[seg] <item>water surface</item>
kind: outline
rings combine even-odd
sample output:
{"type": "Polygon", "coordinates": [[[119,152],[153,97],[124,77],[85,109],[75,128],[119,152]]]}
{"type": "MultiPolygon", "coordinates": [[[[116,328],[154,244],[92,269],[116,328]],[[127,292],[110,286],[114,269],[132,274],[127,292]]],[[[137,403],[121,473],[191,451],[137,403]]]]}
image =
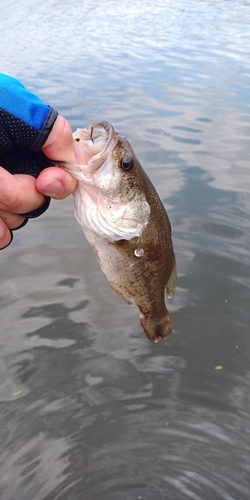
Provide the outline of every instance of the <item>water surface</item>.
{"type": "Polygon", "coordinates": [[[54,203],[43,216],[16,233],[12,245],[0,254],[0,404],[1,426],[0,430],[1,500],[187,500],[248,500],[250,485],[250,370],[249,303],[250,291],[249,225],[250,193],[249,183],[250,137],[250,1],[174,0],[150,2],[137,0],[80,2],[10,0],[1,4],[0,49],[1,71],[16,77],[69,120],[73,128],[87,126],[100,119],[109,119],[120,133],[128,138],[162,198],[171,220],[178,267],[178,289],[169,306],[173,324],[172,338],[154,345],[147,340],[140,326],[136,309],[123,303],[110,288],[73,216],[72,199],[54,203]]]}

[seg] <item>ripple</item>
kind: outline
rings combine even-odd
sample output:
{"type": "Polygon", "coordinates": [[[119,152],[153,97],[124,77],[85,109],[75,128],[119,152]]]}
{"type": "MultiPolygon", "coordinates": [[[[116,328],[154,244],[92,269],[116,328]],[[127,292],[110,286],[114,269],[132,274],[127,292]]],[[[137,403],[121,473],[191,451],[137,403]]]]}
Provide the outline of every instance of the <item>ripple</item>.
{"type": "Polygon", "coordinates": [[[249,496],[250,453],[249,402],[249,289],[250,285],[249,260],[249,134],[250,130],[249,81],[249,2],[238,0],[220,2],[185,0],[152,2],[97,0],[93,3],[52,0],[43,3],[11,0],[1,7],[1,70],[20,78],[26,86],[68,118],[73,128],[82,127],[100,119],[109,119],[120,133],[127,136],[165,204],[171,220],[178,272],[178,290],[170,305],[174,333],[167,341],[152,345],[143,335],[135,308],[123,304],[110,288],[73,217],[73,202],[69,199],[52,203],[48,212],[16,233],[12,245],[1,253],[0,316],[1,362],[0,366],[1,448],[1,500],[35,500],[66,499],[135,500],[142,499],[247,500],[249,496]],[[224,368],[219,372],[213,368],[219,364],[224,368]]]}

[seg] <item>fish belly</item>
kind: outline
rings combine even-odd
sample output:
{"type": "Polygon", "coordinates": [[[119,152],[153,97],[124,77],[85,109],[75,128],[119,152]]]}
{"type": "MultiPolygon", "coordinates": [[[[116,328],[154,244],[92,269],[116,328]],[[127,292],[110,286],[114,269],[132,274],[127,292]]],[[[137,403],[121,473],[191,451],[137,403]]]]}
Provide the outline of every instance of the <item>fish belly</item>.
{"type": "Polygon", "coordinates": [[[124,300],[129,304],[133,303],[136,304],[140,311],[140,320],[145,333],[150,340],[157,342],[159,337],[166,338],[171,334],[172,330],[171,323],[168,311],[165,305],[164,291],[171,274],[172,268],[175,270],[174,262],[170,263],[165,259],[159,246],[156,241],[156,247],[154,252],[151,242],[150,247],[142,237],[139,243],[137,237],[129,241],[123,240],[116,242],[111,242],[107,239],[100,236],[93,232],[88,230],[84,231],[85,235],[89,242],[103,271],[115,292],[124,300]],[[143,247],[144,253],[139,257],[136,256],[136,250],[140,249],[140,243],[144,243],[143,247]],[[160,262],[156,254],[157,251],[161,257],[160,262]]]}

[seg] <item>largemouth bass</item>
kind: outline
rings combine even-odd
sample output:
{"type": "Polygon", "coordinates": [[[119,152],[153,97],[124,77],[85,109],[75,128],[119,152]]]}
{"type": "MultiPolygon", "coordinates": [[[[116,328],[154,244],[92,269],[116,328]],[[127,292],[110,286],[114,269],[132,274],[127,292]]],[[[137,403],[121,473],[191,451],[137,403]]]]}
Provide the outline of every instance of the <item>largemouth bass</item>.
{"type": "Polygon", "coordinates": [[[140,310],[140,322],[148,338],[156,343],[160,337],[166,338],[171,334],[172,330],[169,314],[165,304],[164,295],[165,288],[169,298],[173,295],[176,285],[176,266],[171,237],[171,228],[168,216],[154,187],[141,166],[126,138],[120,136],[106,120],[84,129],[78,129],[73,135],[79,149],[88,146],[88,160],[86,165],[59,164],[79,181],[74,194],[75,216],[92,248],[101,267],[112,287],[119,296],[129,304],[135,303],[140,310]]]}

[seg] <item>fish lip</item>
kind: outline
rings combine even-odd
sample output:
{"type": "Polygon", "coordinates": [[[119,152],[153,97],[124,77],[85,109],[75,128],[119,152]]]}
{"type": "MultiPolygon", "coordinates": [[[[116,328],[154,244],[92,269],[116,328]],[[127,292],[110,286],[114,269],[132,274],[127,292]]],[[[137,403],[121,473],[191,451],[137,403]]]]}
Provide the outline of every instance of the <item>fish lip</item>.
{"type": "MultiPolygon", "coordinates": [[[[98,171],[109,154],[108,150],[111,149],[111,153],[118,142],[118,135],[115,131],[112,125],[106,120],[97,123],[92,126],[85,128],[90,130],[97,127],[102,128],[106,131],[107,135],[107,139],[105,144],[102,150],[98,153],[92,156],[92,157],[87,164],[75,164],[67,162],[57,161],[53,164],[62,168],[70,173],[77,173],[85,172],[91,175],[98,171]]],[[[76,143],[77,141],[77,136],[78,130],[86,130],[84,129],[78,129],[73,133],[73,137],[76,143]]]]}
{"type": "Polygon", "coordinates": [[[108,135],[106,143],[103,149],[97,154],[92,157],[88,165],[90,175],[91,174],[95,173],[100,167],[103,163],[103,157],[107,157],[108,155],[108,151],[106,151],[110,148],[112,152],[113,150],[116,145],[118,141],[118,135],[115,131],[112,125],[108,121],[104,120],[94,125],[94,127],[102,127],[106,131],[108,135]]]}
{"type": "Polygon", "coordinates": [[[113,127],[111,123],[110,123],[106,120],[104,120],[93,126],[98,126],[104,128],[105,130],[108,134],[107,142],[102,151],[93,157],[91,158],[98,158],[98,156],[104,154],[108,148],[112,139],[112,138],[115,134],[117,137],[117,133],[115,132],[113,127]]]}

